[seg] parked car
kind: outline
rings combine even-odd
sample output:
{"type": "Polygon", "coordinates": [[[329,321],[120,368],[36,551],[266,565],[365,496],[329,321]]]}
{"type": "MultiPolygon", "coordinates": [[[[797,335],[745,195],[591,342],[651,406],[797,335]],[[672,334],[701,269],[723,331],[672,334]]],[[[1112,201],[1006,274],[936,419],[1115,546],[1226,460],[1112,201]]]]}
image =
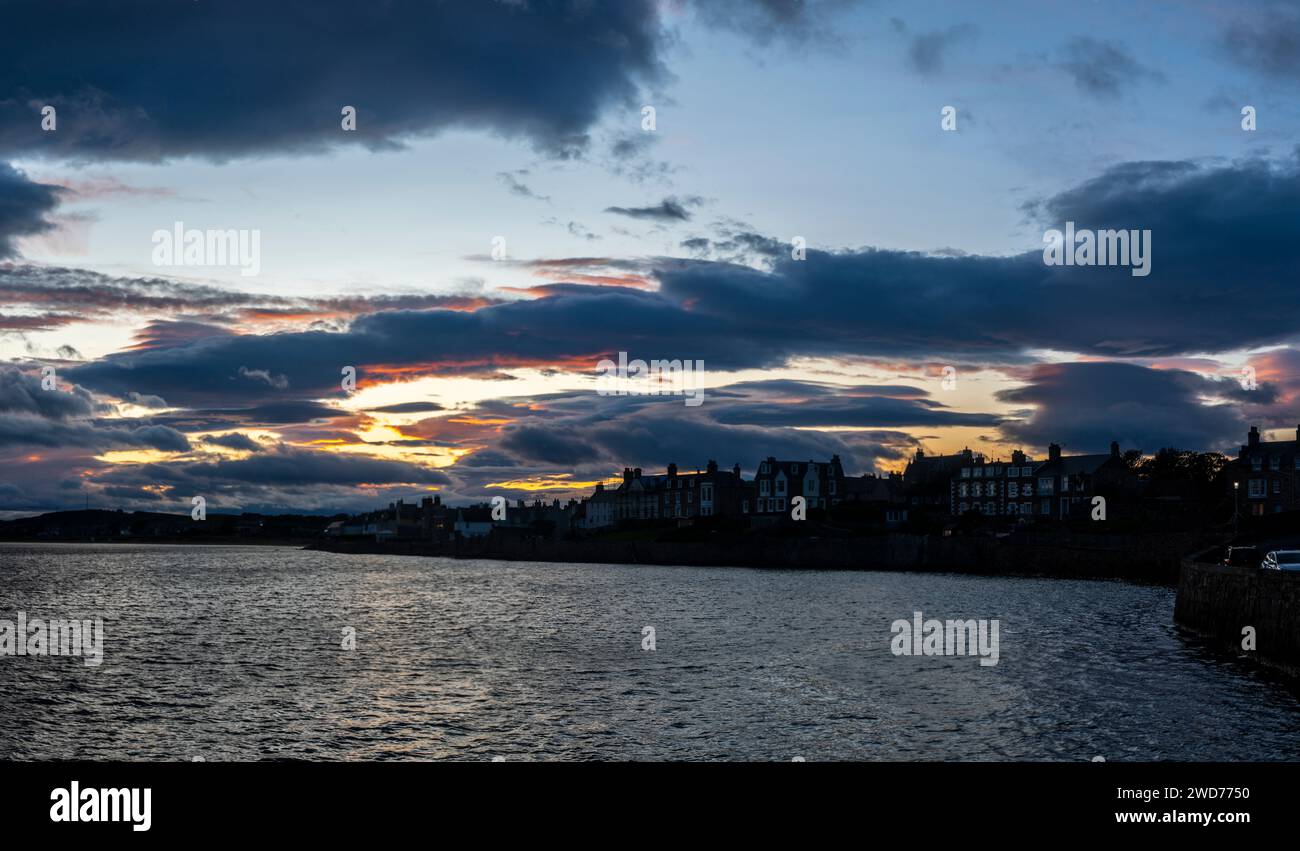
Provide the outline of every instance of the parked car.
{"type": "Polygon", "coordinates": [[[1259,568],[1267,570],[1279,570],[1293,572],[1300,572],[1300,550],[1280,550],[1269,552],[1261,563],[1259,568]]]}
{"type": "Polygon", "coordinates": [[[1254,567],[1259,565],[1261,560],[1261,554],[1256,546],[1229,546],[1223,564],[1229,566],[1254,567]]]}

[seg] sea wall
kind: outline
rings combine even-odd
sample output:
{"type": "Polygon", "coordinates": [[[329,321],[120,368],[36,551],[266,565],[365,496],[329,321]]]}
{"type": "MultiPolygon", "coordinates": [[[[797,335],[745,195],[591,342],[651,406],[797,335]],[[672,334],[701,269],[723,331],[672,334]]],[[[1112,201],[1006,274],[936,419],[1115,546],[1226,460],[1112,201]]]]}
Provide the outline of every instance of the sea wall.
{"type": "Polygon", "coordinates": [[[1300,676],[1300,573],[1261,570],[1253,567],[1231,567],[1188,559],[1183,562],[1179,581],[1174,615],[1176,623],[1204,637],[1223,650],[1249,656],[1266,665],[1300,676]],[[1249,626],[1255,629],[1256,648],[1252,651],[1243,648],[1243,629],[1249,626]]]}
{"type": "Polygon", "coordinates": [[[466,539],[441,549],[422,542],[390,542],[382,543],[331,541],[318,545],[319,549],[342,552],[366,552],[472,558],[558,562],[752,567],[792,569],[859,569],[945,571],[993,575],[1016,575],[1116,579],[1173,585],[1177,581],[1180,553],[1188,551],[1187,541],[1169,536],[1153,538],[1142,545],[1111,547],[1010,543],[1003,539],[894,534],[865,538],[748,538],[709,542],[661,542],[614,540],[563,541],[466,539]]]}

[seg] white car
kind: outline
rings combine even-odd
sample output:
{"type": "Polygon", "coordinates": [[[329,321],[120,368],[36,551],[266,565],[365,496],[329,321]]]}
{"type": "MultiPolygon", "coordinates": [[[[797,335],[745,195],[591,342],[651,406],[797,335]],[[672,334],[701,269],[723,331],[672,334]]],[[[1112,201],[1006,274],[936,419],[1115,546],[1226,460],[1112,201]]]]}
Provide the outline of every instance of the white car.
{"type": "Polygon", "coordinates": [[[1300,550],[1280,550],[1268,552],[1259,568],[1266,570],[1279,570],[1293,572],[1300,572],[1300,550]]]}

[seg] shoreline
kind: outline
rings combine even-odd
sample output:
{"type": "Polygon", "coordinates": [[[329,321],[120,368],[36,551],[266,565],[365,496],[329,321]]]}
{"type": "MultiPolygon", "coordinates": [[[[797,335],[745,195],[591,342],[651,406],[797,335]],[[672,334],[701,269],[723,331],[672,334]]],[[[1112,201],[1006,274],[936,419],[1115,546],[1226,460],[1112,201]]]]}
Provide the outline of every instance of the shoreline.
{"type": "Polygon", "coordinates": [[[1036,543],[1007,543],[998,539],[967,537],[938,537],[898,533],[870,538],[748,539],[699,542],[642,541],[581,541],[464,539],[442,545],[421,541],[316,541],[304,549],[345,554],[372,554],[517,561],[778,569],[866,570],[961,573],[973,575],[1112,580],[1177,587],[1183,555],[1192,549],[1182,537],[1150,541],[1145,549],[1036,543]]]}

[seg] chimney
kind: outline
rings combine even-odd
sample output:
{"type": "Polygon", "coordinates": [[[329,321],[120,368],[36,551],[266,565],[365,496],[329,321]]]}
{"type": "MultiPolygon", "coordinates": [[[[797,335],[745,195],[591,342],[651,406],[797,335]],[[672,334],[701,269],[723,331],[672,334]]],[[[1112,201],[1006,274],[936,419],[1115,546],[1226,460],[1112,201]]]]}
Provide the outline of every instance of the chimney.
{"type": "Polygon", "coordinates": [[[678,469],[676,463],[669,463],[667,467],[667,475],[670,477],[676,477],[678,469]]]}
{"type": "Polygon", "coordinates": [[[1120,458],[1120,448],[1118,442],[1112,440],[1110,447],[1110,453],[1112,458],[1120,458]]]}
{"type": "Polygon", "coordinates": [[[1296,439],[1298,444],[1300,444],[1300,425],[1298,425],[1296,431],[1296,439]]]}
{"type": "Polygon", "coordinates": [[[633,468],[633,478],[638,479],[642,476],[642,468],[633,468]]]}
{"type": "Polygon", "coordinates": [[[713,474],[717,472],[718,466],[716,460],[710,459],[707,463],[706,469],[708,474],[713,474]]]}
{"type": "Polygon", "coordinates": [[[1061,457],[1061,446],[1055,443],[1049,444],[1049,461],[1059,461],[1061,457]]]}
{"type": "Polygon", "coordinates": [[[1258,447],[1259,443],[1259,432],[1257,426],[1251,426],[1248,437],[1248,446],[1253,449],[1258,447]]]}
{"type": "Polygon", "coordinates": [[[736,478],[740,480],[741,474],[741,468],[740,463],[736,462],[733,468],[733,473],[736,478]]]}
{"type": "Polygon", "coordinates": [[[623,474],[623,478],[624,484],[630,484],[633,478],[633,473],[632,468],[625,467],[623,474]]]}
{"type": "Polygon", "coordinates": [[[598,493],[603,492],[604,488],[604,482],[597,482],[594,490],[598,493]]]}
{"type": "Polygon", "coordinates": [[[1012,454],[1012,463],[1018,466],[1024,464],[1026,458],[1022,450],[1015,450],[1012,454]]]}

